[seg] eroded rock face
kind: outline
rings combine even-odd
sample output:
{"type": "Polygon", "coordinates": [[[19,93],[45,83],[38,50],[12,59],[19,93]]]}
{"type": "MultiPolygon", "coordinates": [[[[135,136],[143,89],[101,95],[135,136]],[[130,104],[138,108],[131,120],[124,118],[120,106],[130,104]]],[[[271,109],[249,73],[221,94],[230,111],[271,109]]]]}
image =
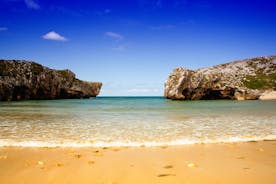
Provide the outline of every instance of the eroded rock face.
{"type": "Polygon", "coordinates": [[[86,82],[75,78],[75,74],[69,70],[56,70],[50,69],[39,64],[34,62],[23,61],[13,60],[0,60],[0,101],[13,100],[43,99],[55,99],[78,98],[84,98],[95,97],[99,94],[102,84],[103,83],[97,82],[86,82]]]}
{"type": "Polygon", "coordinates": [[[189,100],[226,99],[249,100],[257,99],[266,91],[276,91],[276,56],[270,56],[268,57],[261,57],[237,61],[206,68],[194,70],[190,70],[182,67],[174,69],[165,83],[165,90],[164,95],[166,98],[178,100],[189,100]]]}

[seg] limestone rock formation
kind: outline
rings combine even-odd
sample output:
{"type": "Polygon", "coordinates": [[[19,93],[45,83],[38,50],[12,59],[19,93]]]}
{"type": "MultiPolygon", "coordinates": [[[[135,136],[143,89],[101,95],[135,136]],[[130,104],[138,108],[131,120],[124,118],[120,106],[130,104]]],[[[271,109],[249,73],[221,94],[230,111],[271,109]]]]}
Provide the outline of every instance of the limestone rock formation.
{"type": "Polygon", "coordinates": [[[182,67],[176,68],[165,82],[165,89],[164,96],[167,98],[177,100],[189,100],[226,99],[249,100],[259,99],[262,94],[268,91],[276,91],[276,56],[270,56],[268,57],[261,57],[236,61],[211,67],[194,70],[190,70],[182,67]]]}
{"type": "Polygon", "coordinates": [[[95,97],[99,94],[102,84],[103,83],[97,82],[86,82],[75,78],[75,74],[69,70],[54,70],[34,62],[23,61],[15,60],[0,60],[0,101],[13,100],[43,99],[56,99],[79,98],[84,98],[95,97]]]}
{"type": "Polygon", "coordinates": [[[263,93],[259,98],[261,100],[276,100],[276,91],[267,91],[263,93]]]}

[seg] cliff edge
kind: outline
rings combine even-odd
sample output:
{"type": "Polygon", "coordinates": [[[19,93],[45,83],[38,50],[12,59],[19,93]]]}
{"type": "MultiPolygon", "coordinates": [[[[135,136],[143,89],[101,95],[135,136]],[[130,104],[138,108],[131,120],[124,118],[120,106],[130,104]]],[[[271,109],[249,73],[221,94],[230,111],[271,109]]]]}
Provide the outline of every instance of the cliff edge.
{"type": "Polygon", "coordinates": [[[0,60],[0,101],[14,100],[45,99],[59,99],[80,98],[84,98],[95,97],[99,94],[102,84],[103,83],[97,82],[90,82],[82,81],[76,78],[74,73],[69,70],[56,70],[46,67],[34,62],[17,60],[0,60]]]}
{"type": "Polygon", "coordinates": [[[267,99],[263,96],[270,96],[270,99],[276,99],[275,93],[276,87],[276,56],[270,56],[268,57],[261,57],[236,61],[211,67],[194,70],[190,70],[182,67],[176,68],[170,75],[166,81],[164,95],[167,98],[177,100],[197,100],[220,99],[252,100],[257,99],[267,99]]]}

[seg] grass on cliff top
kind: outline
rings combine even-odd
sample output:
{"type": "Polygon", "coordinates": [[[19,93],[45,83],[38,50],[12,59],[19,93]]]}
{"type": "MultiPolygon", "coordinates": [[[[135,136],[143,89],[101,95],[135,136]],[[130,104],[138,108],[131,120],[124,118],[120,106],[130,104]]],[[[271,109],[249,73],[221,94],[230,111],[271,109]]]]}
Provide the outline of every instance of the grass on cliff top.
{"type": "Polygon", "coordinates": [[[258,74],[255,76],[247,76],[243,83],[247,88],[254,89],[272,89],[276,90],[276,75],[275,73],[273,74],[268,74],[270,75],[262,74],[258,74]]]}
{"type": "Polygon", "coordinates": [[[65,70],[58,70],[57,72],[61,77],[66,79],[67,77],[68,79],[69,75],[67,71],[65,70]]]}
{"type": "Polygon", "coordinates": [[[32,67],[31,70],[33,74],[38,75],[42,72],[43,72],[43,66],[39,64],[35,63],[32,63],[32,67]]]}

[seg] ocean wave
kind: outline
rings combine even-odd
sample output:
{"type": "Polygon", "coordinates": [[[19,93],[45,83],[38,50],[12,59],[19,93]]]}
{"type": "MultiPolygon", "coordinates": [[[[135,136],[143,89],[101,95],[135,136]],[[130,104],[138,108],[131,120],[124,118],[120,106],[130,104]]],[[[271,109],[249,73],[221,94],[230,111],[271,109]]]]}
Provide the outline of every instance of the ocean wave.
{"type": "Polygon", "coordinates": [[[231,137],[227,139],[219,140],[204,140],[202,141],[185,139],[181,139],[173,141],[163,142],[126,142],[122,141],[106,142],[101,141],[91,142],[78,142],[74,141],[70,142],[58,142],[34,141],[22,141],[4,140],[0,140],[0,147],[150,147],[171,146],[191,145],[196,144],[203,144],[224,143],[229,143],[248,142],[257,141],[276,140],[276,135],[268,135],[270,136],[260,137],[243,138],[241,137],[231,137]]]}

